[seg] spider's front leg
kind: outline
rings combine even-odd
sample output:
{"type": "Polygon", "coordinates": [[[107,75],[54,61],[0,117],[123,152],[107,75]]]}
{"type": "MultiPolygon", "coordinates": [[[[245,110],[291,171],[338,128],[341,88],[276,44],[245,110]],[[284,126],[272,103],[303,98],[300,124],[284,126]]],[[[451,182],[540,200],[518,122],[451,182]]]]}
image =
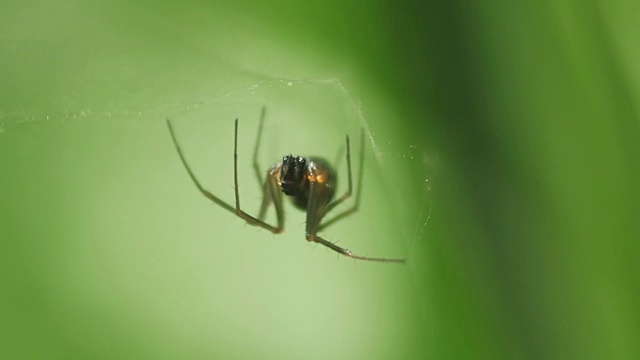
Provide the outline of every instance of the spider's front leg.
{"type": "Polygon", "coordinates": [[[284,214],[282,206],[281,194],[279,192],[276,178],[272,175],[273,171],[270,172],[265,180],[264,191],[263,209],[261,209],[261,213],[265,212],[268,205],[273,202],[276,208],[277,222],[277,227],[270,225],[265,222],[246,213],[240,207],[239,190],[237,172],[237,148],[238,120],[235,121],[234,154],[234,174],[235,196],[235,207],[224,201],[203,187],[195,175],[188,163],[177,140],[171,121],[166,119],[167,125],[175,147],[182,163],[187,172],[195,185],[202,194],[211,201],[225,209],[237,215],[251,225],[259,226],[274,233],[281,233],[284,228],[284,214]]]}
{"type": "Polygon", "coordinates": [[[276,234],[284,232],[284,212],[282,206],[281,194],[279,194],[277,181],[275,174],[279,172],[276,168],[272,169],[266,177],[263,194],[263,202],[261,208],[259,217],[257,218],[243,211],[240,206],[237,165],[237,148],[238,126],[237,118],[235,122],[234,153],[234,167],[235,205],[235,213],[251,225],[259,226],[276,234]],[[278,225],[275,227],[263,221],[264,215],[268,206],[272,201],[276,208],[277,221],[278,225]]]}
{"type": "Polygon", "coordinates": [[[261,222],[265,218],[268,207],[273,203],[276,211],[277,225],[278,233],[284,232],[284,215],[282,199],[282,193],[280,190],[277,179],[281,165],[278,164],[271,169],[267,174],[263,187],[263,198],[259,212],[258,218],[261,222]]]}
{"type": "Polygon", "coordinates": [[[231,212],[235,212],[234,207],[230,205],[204,188],[200,183],[194,173],[191,169],[187,161],[177,140],[171,121],[167,117],[166,122],[175,147],[177,151],[181,161],[183,165],[193,182],[201,193],[207,198],[216,204],[220,206],[226,210],[231,212]]]}

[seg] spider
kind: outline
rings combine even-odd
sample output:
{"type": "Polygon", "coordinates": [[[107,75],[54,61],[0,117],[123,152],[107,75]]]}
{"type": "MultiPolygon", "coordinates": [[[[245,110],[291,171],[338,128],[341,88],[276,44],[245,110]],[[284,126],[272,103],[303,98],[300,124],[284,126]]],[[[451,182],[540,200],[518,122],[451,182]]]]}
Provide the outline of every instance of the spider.
{"type": "Polygon", "coordinates": [[[306,158],[299,156],[286,155],[267,172],[266,177],[263,181],[257,160],[265,112],[263,106],[260,118],[258,133],[254,150],[253,164],[259,183],[263,188],[263,199],[257,218],[242,210],[240,204],[237,165],[237,157],[238,119],[235,120],[234,149],[234,169],[235,207],[222,200],[204,188],[198,180],[189,166],[177,140],[171,121],[166,119],[172,139],[182,163],[198,190],[207,198],[219,206],[245,220],[248,224],[261,227],[275,234],[283,233],[284,229],[284,215],[282,197],[282,193],[291,197],[294,205],[298,208],[306,211],[306,240],[323,245],[340,254],[359,260],[393,263],[404,263],[405,259],[395,259],[361,256],[355,254],[348,249],[339,246],[317,235],[318,231],[351,214],[358,210],[361,183],[364,148],[364,133],[361,132],[362,141],[358,190],[354,206],[324,223],[320,224],[327,213],[352,196],[352,181],[349,137],[346,135],[346,156],[348,171],[348,190],[341,197],[334,200],[336,180],[336,172],[325,160],[315,157],[306,158]],[[267,209],[272,203],[275,207],[277,225],[273,226],[264,221],[267,209]]]}

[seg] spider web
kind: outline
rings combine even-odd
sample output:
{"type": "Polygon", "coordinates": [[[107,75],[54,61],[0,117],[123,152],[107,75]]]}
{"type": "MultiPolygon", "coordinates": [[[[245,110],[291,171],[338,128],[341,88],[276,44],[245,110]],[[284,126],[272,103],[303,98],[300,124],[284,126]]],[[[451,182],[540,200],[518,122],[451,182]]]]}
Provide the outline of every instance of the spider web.
{"type": "MultiPolygon", "coordinates": [[[[392,111],[375,116],[380,107],[363,105],[362,97],[339,77],[294,79],[270,78],[250,73],[235,79],[236,87],[218,90],[192,89],[192,93],[202,92],[211,96],[184,96],[138,107],[122,105],[99,109],[76,106],[70,93],[63,103],[74,105],[62,111],[17,111],[0,113],[0,136],[11,136],[14,131],[19,134],[27,126],[64,122],[125,119],[137,123],[169,117],[177,122],[178,132],[197,172],[210,179],[217,175],[207,175],[207,168],[212,169],[211,148],[211,136],[196,138],[185,134],[184,129],[191,127],[191,135],[197,132],[208,134],[220,133],[222,124],[227,130],[226,143],[230,141],[229,125],[232,118],[241,118],[240,135],[249,146],[242,150],[245,162],[249,162],[257,115],[262,105],[267,107],[267,121],[260,158],[263,171],[283,154],[296,152],[302,155],[319,154],[336,164],[341,182],[338,186],[344,190],[344,134],[351,134],[354,184],[357,184],[357,159],[358,133],[361,128],[365,135],[365,152],[372,155],[373,163],[365,159],[364,178],[377,177],[386,196],[374,204],[364,200],[372,196],[367,180],[362,193],[362,207],[375,206],[394,224],[402,224],[396,231],[403,234],[402,241],[394,243],[404,248],[403,252],[409,259],[413,248],[425,239],[432,211],[431,182],[435,160],[418,144],[407,144],[386,130],[383,117],[392,116],[392,111]],[[408,204],[412,196],[401,193],[406,186],[398,184],[398,178],[420,178],[423,183],[419,189],[411,189],[413,196],[429,203],[427,210],[419,203],[408,204]],[[407,169],[412,169],[409,174],[403,174],[407,169]]],[[[248,181],[241,181],[244,207],[252,213],[261,195],[248,181]]],[[[211,191],[230,193],[227,182],[211,191]]],[[[245,167],[241,166],[241,178],[252,177],[245,167]]],[[[340,244],[357,250],[359,243],[340,244]]],[[[217,153],[229,147],[216,147],[217,153]]],[[[221,196],[231,203],[232,197],[221,196]]],[[[327,232],[328,238],[332,238],[331,232],[327,232]]]]}

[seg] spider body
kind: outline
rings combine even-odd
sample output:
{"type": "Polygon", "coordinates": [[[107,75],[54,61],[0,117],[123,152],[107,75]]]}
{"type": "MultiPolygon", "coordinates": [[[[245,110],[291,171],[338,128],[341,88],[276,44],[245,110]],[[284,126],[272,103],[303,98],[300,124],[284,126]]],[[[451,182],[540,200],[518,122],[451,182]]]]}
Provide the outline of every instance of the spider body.
{"type": "Polygon", "coordinates": [[[265,111],[263,107],[254,154],[253,163],[257,178],[263,189],[263,198],[257,218],[241,210],[240,203],[237,170],[237,148],[238,120],[235,121],[234,156],[235,207],[222,200],[204,188],[197,179],[187,162],[177,141],[171,122],[167,118],[167,124],[174,144],[185,169],[200,192],[206,197],[226,210],[234,213],[251,225],[258,226],[277,234],[284,231],[284,213],[282,201],[282,194],[291,197],[294,205],[298,208],[306,211],[306,240],[321,244],[341,254],[355,259],[371,261],[397,263],[404,263],[405,259],[392,259],[361,256],[353,254],[350,250],[341,247],[317,235],[319,231],[357,211],[359,204],[363,165],[364,136],[362,136],[359,181],[355,204],[351,207],[322,224],[324,217],[335,207],[351,197],[352,191],[352,182],[349,138],[346,136],[346,148],[348,172],[348,189],[346,193],[335,200],[336,180],[336,173],[326,160],[319,158],[307,158],[289,155],[283,157],[282,161],[277,163],[268,171],[263,182],[260,169],[257,158],[265,111]],[[265,223],[266,210],[273,204],[275,209],[277,222],[276,226],[265,223]]]}
{"type": "Polygon", "coordinates": [[[296,157],[289,155],[284,157],[282,162],[276,164],[271,173],[278,176],[278,184],[281,188],[284,194],[292,197],[292,203],[298,208],[302,210],[306,210],[308,205],[311,183],[326,187],[326,198],[331,201],[335,195],[336,177],[336,173],[326,160],[314,157],[308,159],[298,156],[296,157]]]}

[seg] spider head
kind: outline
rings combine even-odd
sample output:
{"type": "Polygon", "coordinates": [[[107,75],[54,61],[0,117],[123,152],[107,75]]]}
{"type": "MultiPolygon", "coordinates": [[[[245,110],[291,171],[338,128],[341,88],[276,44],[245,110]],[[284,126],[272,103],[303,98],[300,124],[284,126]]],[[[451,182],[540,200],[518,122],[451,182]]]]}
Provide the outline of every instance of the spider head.
{"type": "Polygon", "coordinates": [[[307,163],[306,159],[300,156],[295,157],[291,155],[288,155],[283,157],[281,172],[280,171],[279,183],[283,192],[289,196],[295,196],[302,190],[306,176],[306,169],[307,163]]]}

